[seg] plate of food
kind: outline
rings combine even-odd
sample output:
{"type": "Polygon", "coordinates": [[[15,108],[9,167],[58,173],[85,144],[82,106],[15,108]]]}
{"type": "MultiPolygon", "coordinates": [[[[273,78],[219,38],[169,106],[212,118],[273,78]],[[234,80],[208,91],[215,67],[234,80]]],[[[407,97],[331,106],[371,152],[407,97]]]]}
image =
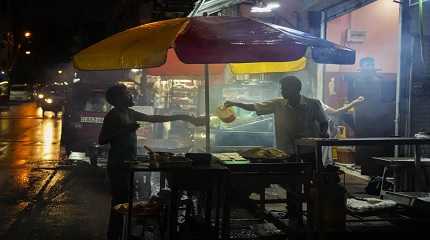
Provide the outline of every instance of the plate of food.
{"type": "Polygon", "coordinates": [[[283,151],[276,148],[270,147],[264,148],[259,147],[255,148],[252,148],[247,150],[240,153],[241,156],[251,161],[261,161],[265,162],[280,161],[285,160],[289,158],[289,155],[283,151]]]}

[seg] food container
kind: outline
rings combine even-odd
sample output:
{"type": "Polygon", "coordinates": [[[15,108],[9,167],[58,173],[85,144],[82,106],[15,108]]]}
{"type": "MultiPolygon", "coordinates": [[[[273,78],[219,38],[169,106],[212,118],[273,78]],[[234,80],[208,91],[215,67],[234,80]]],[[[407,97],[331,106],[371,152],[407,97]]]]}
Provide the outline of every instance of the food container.
{"type": "Polygon", "coordinates": [[[226,123],[230,123],[234,121],[236,118],[235,114],[232,108],[232,107],[225,108],[224,106],[220,106],[216,108],[215,115],[222,121],[226,123]]]}

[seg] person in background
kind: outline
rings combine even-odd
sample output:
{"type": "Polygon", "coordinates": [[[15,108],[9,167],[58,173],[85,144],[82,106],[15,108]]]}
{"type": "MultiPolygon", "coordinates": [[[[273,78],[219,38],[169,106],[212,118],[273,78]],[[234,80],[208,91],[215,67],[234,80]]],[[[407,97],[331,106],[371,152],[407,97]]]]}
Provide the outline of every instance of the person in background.
{"type": "Polygon", "coordinates": [[[106,93],[106,99],[109,104],[113,105],[113,107],[104,118],[103,125],[99,137],[99,145],[110,144],[107,167],[108,175],[110,182],[112,198],[111,201],[111,211],[108,230],[108,239],[119,239],[122,233],[122,216],[113,211],[113,207],[118,204],[128,202],[128,179],[127,175],[126,162],[135,160],[137,148],[136,150],[137,140],[136,131],[139,127],[137,121],[156,122],[162,122],[182,120],[197,126],[204,125],[204,118],[182,115],[163,116],[159,115],[148,115],[130,109],[134,104],[130,93],[127,89],[125,85],[118,84],[109,88],[106,93]]]}
{"type": "MultiPolygon", "coordinates": [[[[360,96],[355,99],[350,103],[346,104],[342,107],[336,109],[331,107],[327,105],[321,101],[322,106],[324,111],[328,117],[329,121],[328,134],[330,138],[335,138],[337,134],[337,124],[339,115],[340,115],[346,112],[358,104],[366,100],[365,99],[364,97],[360,96]]],[[[332,155],[332,147],[328,146],[324,147],[323,148],[323,165],[325,166],[329,165],[333,165],[334,163],[332,155]]]]}
{"type": "MultiPolygon", "coordinates": [[[[395,90],[390,90],[387,84],[392,81],[385,81],[381,74],[378,74],[378,69],[376,68],[375,59],[371,57],[365,57],[359,60],[360,66],[359,72],[347,78],[348,82],[348,100],[356,99],[359,95],[365,97],[366,101],[362,103],[355,108],[353,119],[353,125],[355,137],[360,138],[387,137],[394,135],[394,123],[395,101],[390,96],[395,97],[395,90]],[[374,124],[376,123],[384,123],[382,124],[374,124]]],[[[394,150],[391,146],[356,146],[354,157],[355,164],[360,167],[362,175],[375,176],[381,174],[378,165],[377,167],[371,157],[380,156],[390,156],[394,150]]]]}

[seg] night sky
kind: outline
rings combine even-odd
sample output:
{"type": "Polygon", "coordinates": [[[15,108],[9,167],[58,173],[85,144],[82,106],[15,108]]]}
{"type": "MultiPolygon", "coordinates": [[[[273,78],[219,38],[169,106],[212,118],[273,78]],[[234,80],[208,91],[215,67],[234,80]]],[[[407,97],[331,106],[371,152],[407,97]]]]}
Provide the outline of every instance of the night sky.
{"type": "Polygon", "coordinates": [[[80,50],[117,32],[141,23],[165,19],[164,13],[179,8],[187,15],[192,9],[194,0],[178,0],[174,1],[166,0],[143,1],[135,0],[77,0],[71,1],[45,0],[41,1],[31,0],[11,0],[9,7],[15,33],[18,34],[28,30],[33,33],[31,41],[24,41],[23,47],[32,51],[32,55],[20,57],[15,65],[13,76],[15,82],[46,82],[44,71],[70,61],[72,56],[80,50]]]}

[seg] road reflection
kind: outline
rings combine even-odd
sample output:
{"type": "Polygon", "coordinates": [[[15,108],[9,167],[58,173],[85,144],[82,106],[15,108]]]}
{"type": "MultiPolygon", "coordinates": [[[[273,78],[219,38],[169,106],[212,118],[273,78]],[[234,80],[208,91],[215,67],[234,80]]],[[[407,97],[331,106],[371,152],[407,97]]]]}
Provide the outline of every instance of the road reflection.
{"type": "Polygon", "coordinates": [[[42,124],[42,140],[41,138],[43,145],[42,152],[42,156],[41,160],[52,160],[59,157],[59,145],[61,134],[61,121],[60,121],[56,119],[45,119],[42,124]]]}
{"type": "Polygon", "coordinates": [[[10,192],[21,192],[30,188],[32,179],[39,179],[38,173],[32,170],[35,168],[40,168],[48,165],[53,166],[58,162],[60,155],[61,119],[53,118],[53,114],[49,112],[45,113],[45,117],[43,119],[41,109],[30,103],[12,107],[0,116],[0,165],[4,166],[3,170],[5,174],[10,176],[8,178],[0,179],[0,186],[8,186],[10,192]]]}

